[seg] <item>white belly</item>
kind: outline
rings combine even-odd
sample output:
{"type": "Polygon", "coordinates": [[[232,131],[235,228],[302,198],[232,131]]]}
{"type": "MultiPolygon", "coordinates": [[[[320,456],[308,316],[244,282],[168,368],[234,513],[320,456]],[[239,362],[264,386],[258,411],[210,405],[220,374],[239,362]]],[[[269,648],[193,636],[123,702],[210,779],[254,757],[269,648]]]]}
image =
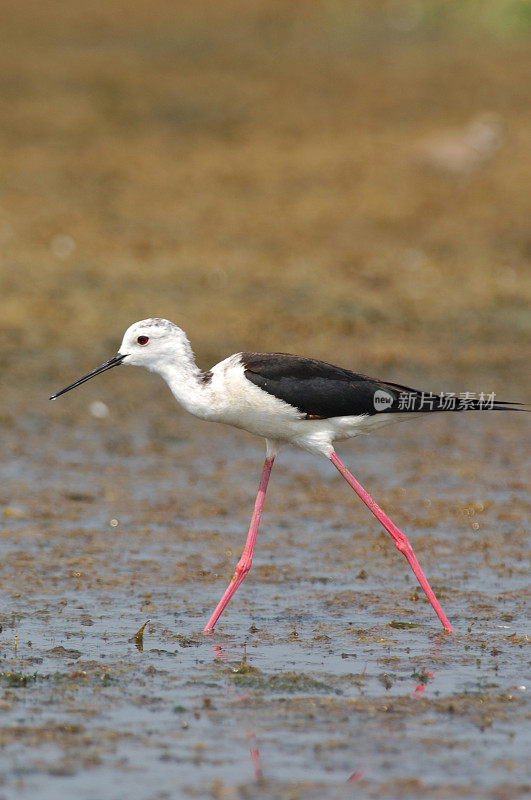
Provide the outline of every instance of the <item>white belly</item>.
{"type": "Polygon", "coordinates": [[[211,413],[207,415],[209,419],[243,429],[277,443],[290,443],[313,453],[331,454],[334,441],[340,441],[367,433],[382,426],[418,416],[412,413],[345,416],[319,420],[308,420],[302,413],[285,402],[266,392],[246,379],[238,356],[232,356],[213,368],[209,388],[211,413]]]}

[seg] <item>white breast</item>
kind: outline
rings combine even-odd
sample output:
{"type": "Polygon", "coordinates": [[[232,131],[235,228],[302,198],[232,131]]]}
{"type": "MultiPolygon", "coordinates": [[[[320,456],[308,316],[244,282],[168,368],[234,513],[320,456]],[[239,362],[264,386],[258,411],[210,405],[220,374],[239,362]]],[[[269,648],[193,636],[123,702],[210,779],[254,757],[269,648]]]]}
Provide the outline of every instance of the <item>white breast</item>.
{"type": "Polygon", "coordinates": [[[418,416],[411,413],[346,416],[309,420],[297,409],[263,390],[248,380],[245,376],[240,354],[236,354],[217,364],[211,369],[212,376],[203,389],[208,396],[209,413],[206,419],[234,426],[277,443],[290,443],[310,452],[329,456],[333,449],[333,442],[349,439],[361,434],[369,433],[376,428],[418,416]]]}
{"type": "Polygon", "coordinates": [[[269,394],[247,380],[239,353],[224,360],[211,369],[212,375],[208,388],[212,410],[210,419],[244,429],[266,438],[288,440],[292,439],[292,426],[303,418],[302,414],[287,403],[269,394]]]}

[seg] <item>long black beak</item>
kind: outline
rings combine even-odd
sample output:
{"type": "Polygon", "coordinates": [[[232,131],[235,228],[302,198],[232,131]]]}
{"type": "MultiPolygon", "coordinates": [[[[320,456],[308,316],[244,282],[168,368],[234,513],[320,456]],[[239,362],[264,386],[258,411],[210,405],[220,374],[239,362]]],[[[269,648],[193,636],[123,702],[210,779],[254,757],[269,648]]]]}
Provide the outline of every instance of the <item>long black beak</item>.
{"type": "Polygon", "coordinates": [[[70,385],[48,398],[52,401],[61,395],[73,389],[99,374],[121,364],[126,356],[118,353],[116,355],[98,367],[70,385]]]}

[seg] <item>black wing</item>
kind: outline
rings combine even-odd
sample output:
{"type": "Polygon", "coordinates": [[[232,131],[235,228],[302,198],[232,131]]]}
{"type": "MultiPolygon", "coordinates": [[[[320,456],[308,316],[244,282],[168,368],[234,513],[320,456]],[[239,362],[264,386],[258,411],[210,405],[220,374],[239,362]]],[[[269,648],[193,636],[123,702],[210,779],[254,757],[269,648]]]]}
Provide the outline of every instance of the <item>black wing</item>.
{"type": "Polygon", "coordinates": [[[281,353],[262,354],[245,352],[241,354],[245,377],[261,389],[295,407],[309,419],[324,419],[339,416],[373,415],[379,413],[394,413],[464,410],[509,409],[513,404],[494,402],[489,406],[487,398],[466,400],[450,394],[442,395],[420,391],[403,385],[382,381],[317,360],[281,353]]]}

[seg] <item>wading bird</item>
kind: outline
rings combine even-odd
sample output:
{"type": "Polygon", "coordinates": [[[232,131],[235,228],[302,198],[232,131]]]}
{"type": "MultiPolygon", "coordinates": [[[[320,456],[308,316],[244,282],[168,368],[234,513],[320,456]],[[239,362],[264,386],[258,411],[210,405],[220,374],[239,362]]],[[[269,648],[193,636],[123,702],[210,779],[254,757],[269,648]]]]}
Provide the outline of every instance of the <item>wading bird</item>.
{"type": "Polygon", "coordinates": [[[343,464],[334,450],[334,442],[346,440],[388,424],[428,412],[478,410],[510,410],[522,404],[494,401],[493,396],[476,398],[468,397],[458,403],[455,395],[426,393],[397,384],[378,380],[320,361],[288,354],[243,352],[232,355],[205,372],[196,365],[191,346],[183,330],[168,320],[153,318],[134,323],[126,330],[118,354],[50,398],[54,399],[103,372],[122,364],[140,366],[157,373],[166,381],[176,400],[190,413],[202,419],[228,424],[266,438],[266,457],[246,543],[232,579],[204,629],[205,634],[212,631],[223,611],[247,575],[251,566],[261,514],[271,470],[278,450],[284,444],[295,445],[309,452],[329,459],[390,535],[399,551],[404,555],[443,626],[449,633],[453,630],[421,569],[407,538],[384,513],[343,464]]]}

